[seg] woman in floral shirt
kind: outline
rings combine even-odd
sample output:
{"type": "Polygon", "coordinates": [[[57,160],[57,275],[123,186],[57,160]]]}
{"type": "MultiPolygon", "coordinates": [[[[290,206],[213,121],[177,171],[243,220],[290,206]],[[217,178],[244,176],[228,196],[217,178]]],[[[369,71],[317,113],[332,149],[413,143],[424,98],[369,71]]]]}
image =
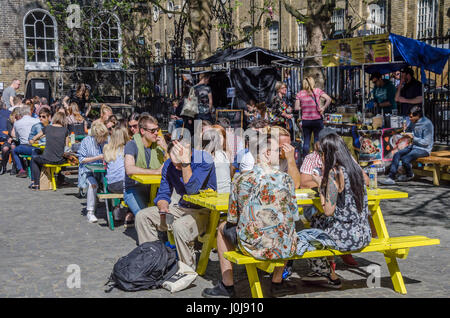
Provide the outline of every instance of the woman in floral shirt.
{"type": "MultiPolygon", "coordinates": [[[[223,253],[238,247],[246,254],[259,259],[281,259],[290,257],[295,254],[297,245],[297,235],[295,229],[295,222],[299,220],[298,207],[296,201],[294,181],[289,175],[273,168],[278,163],[279,151],[278,142],[274,139],[268,139],[266,135],[258,139],[264,141],[259,146],[258,156],[254,155],[258,160],[253,169],[236,177],[232,184],[227,222],[220,225],[218,233],[217,244],[222,274],[222,279],[216,287],[205,289],[202,294],[205,297],[214,297],[233,296],[233,283],[232,264],[223,258],[223,253]]],[[[276,268],[272,280],[272,295],[285,292],[292,292],[296,288],[281,281],[283,268],[276,268]]]]}
{"type": "Polygon", "coordinates": [[[289,115],[290,107],[286,104],[285,99],[287,88],[286,84],[281,82],[277,82],[275,86],[276,96],[274,97],[270,106],[269,117],[271,125],[276,125],[288,128],[288,121],[294,116],[290,113],[289,115]]]}

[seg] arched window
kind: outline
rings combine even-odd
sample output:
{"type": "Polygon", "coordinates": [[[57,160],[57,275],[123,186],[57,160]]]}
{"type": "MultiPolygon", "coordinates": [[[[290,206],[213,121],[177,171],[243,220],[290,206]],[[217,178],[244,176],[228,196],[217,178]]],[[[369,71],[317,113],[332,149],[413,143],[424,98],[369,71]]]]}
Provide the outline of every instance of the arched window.
{"type": "Polygon", "coordinates": [[[438,6],[437,0],[419,0],[418,3],[417,28],[417,38],[420,39],[430,37],[434,37],[436,33],[436,25],[438,6]]]}
{"type": "Polygon", "coordinates": [[[25,61],[25,70],[44,70],[53,69],[58,66],[58,34],[56,20],[49,12],[41,9],[33,9],[26,14],[23,21],[24,35],[25,61]]]}
{"type": "Polygon", "coordinates": [[[94,18],[90,27],[91,37],[93,44],[93,57],[96,64],[97,62],[97,67],[119,67],[122,61],[122,44],[120,22],[118,17],[114,14],[107,12],[103,12],[94,18]]]}
{"type": "Polygon", "coordinates": [[[371,29],[372,34],[380,34],[385,33],[385,15],[386,15],[385,11],[385,7],[384,3],[379,3],[381,4],[371,4],[368,6],[369,14],[368,23],[370,31],[371,29]]]}

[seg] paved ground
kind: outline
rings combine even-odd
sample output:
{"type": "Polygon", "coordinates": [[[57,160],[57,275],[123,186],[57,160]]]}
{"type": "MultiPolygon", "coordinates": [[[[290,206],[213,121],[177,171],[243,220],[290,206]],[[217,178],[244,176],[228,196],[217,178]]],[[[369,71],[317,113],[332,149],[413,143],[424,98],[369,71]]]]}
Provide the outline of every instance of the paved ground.
{"type": "MultiPolygon", "coordinates": [[[[172,295],[164,289],[131,293],[115,290],[107,295],[104,291],[104,286],[117,259],[131,251],[136,245],[136,233],[134,229],[125,230],[122,226],[111,232],[102,218],[98,224],[89,224],[83,213],[85,200],[76,198],[77,188],[72,186],[52,191],[33,192],[27,188],[28,180],[7,175],[0,176],[1,199],[0,246],[0,297],[86,297],[90,298],[109,297],[163,298],[174,297],[189,298],[200,297],[203,288],[212,286],[220,276],[217,254],[211,254],[206,276],[198,278],[193,286],[188,289],[172,295]],[[67,268],[72,264],[78,265],[82,284],[80,288],[69,288],[67,282],[73,272],[67,268]]],[[[408,292],[407,296],[394,293],[383,255],[378,253],[359,254],[355,257],[362,265],[356,269],[348,268],[337,258],[337,273],[343,278],[343,289],[337,291],[302,286],[300,282],[296,294],[285,297],[388,297],[448,297],[450,293],[449,263],[450,227],[449,219],[450,197],[450,186],[434,187],[428,179],[422,179],[392,188],[409,192],[410,196],[406,199],[382,202],[382,210],[391,236],[408,235],[424,235],[441,240],[441,245],[411,249],[408,259],[399,261],[408,292]],[[381,266],[381,287],[368,289],[366,282],[368,274],[367,265],[376,264],[381,266]]],[[[238,296],[249,297],[250,293],[244,268],[240,267],[234,272],[237,283],[238,296]]],[[[299,277],[309,272],[305,261],[296,261],[292,281],[299,282],[299,277]]],[[[263,288],[267,290],[269,279],[263,278],[263,288]]],[[[104,216],[104,210],[101,205],[98,212],[99,217],[104,216]]],[[[71,175],[70,182],[77,181],[71,175]]]]}

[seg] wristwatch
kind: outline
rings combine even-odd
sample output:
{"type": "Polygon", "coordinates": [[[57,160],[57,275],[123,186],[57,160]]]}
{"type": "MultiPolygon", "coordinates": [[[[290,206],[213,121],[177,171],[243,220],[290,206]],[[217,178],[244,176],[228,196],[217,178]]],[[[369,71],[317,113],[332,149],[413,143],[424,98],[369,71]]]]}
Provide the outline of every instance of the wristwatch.
{"type": "Polygon", "coordinates": [[[182,163],[182,167],[185,168],[191,165],[189,164],[191,163],[182,163]]]}

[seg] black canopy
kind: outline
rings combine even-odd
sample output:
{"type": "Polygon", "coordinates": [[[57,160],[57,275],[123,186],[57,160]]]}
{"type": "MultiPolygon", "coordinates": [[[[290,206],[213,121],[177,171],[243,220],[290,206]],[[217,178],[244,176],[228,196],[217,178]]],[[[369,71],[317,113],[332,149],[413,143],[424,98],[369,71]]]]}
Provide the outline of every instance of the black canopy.
{"type": "Polygon", "coordinates": [[[192,67],[204,67],[209,66],[215,64],[223,64],[228,62],[239,61],[245,61],[253,63],[257,66],[264,66],[275,64],[300,64],[300,61],[285,55],[258,47],[249,47],[251,48],[237,49],[231,49],[231,48],[218,52],[211,56],[192,65],[192,67]]]}

